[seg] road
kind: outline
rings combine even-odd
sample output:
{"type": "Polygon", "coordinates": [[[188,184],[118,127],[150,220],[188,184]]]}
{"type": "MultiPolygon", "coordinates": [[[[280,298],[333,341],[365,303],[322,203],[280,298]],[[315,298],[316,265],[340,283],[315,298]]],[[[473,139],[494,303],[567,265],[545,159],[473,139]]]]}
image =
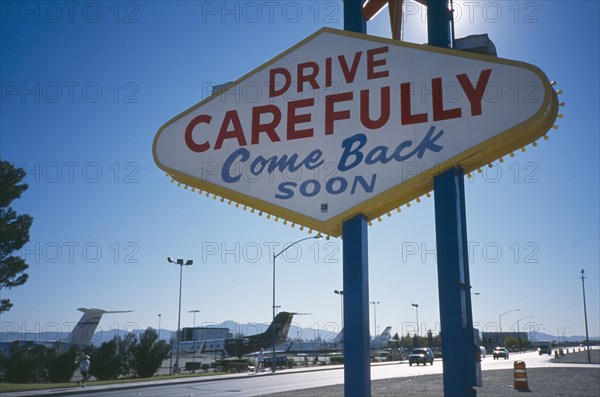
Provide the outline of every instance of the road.
{"type": "MultiPolygon", "coordinates": [[[[200,381],[192,382],[185,380],[179,383],[162,383],[156,382],[148,386],[129,389],[121,389],[101,391],[95,391],[94,396],[110,397],[123,397],[134,396],[139,397],[190,396],[253,396],[343,383],[343,366],[326,366],[312,371],[294,370],[285,370],[275,373],[253,374],[231,377],[216,377],[209,381],[200,381]]],[[[442,373],[442,360],[436,360],[433,365],[421,366],[409,366],[407,362],[374,364],[371,368],[371,376],[372,380],[442,373]]],[[[562,367],[571,366],[576,367],[582,365],[576,364],[555,364],[550,362],[551,356],[539,356],[537,352],[511,354],[508,360],[503,359],[495,360],[489,354],[482,362],[482,370],[486,371],[490,370],[511,369],[515,360],[522,360],[526,362],[528,368],[553,367],[558,365],[562,367]]],[[[80,392],[70,389],[69,396],[89,396],[88,392],[80,392]]]]}
{"type": "MultiPolygon", "coordinates": [[[[344,374],[343,367],[339,365],[290,369],[279,371],[274,374],[268,372],[256,374],[252,373],[212,376],[197,378],[183,378],[168,380],[151,380],[135,384],[90,385],[84,389],[76,387],[13,393],[6,393],[6,397],[43,396],[89,396],[92,391],[94,396],[109,397],[162,397],[166,396],[173,397],[256,396],[340,384],[344,383],[344,374]]],[[[442,374],[442,360],[435,360],[433,365],[408,366],[408,362],[374,363],[371,367],[371,380],[399,378],[411,378],[421,375],[442,374]]],[[[495,361],[490,354],[482,362],[482,370],[487,371],[512,369],[515,360],[524,360],[528,368],[577,367],[590,369],[589,364],[550,363],[551,356],[539,356],[536,351],[531,353],[511,354],[508,360],[500,359],[495,361]]],[[[599,365],[592,365],[592,368],[600,369],[599,365]]]]}

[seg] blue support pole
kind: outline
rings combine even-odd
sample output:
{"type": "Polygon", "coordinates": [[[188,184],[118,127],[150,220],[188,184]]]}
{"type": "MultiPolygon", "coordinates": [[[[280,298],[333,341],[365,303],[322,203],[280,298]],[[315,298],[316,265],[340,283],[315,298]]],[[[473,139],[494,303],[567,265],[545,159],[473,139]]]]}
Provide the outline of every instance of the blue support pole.
{"type": "MultiPolygon", "coordinates": [[[[474,334],[472,316],[466,223],[464,184],[464,173],[461,167],[456,167],[434,177],[435,211],[439,301],[442,348],[443,354],[443,379],[445,396],[476,396],[476,390],[472,387],[478,384],[476,357],[481,357],[475,354],[474,334]]],[[[427,4],[428,45],[451,48],[451,16],[449,12],[449,0],[429,0],[427,4]]]]}
{"type": "MultiPolygon", "coordinates": [[[[369,310],[367,218],[361,214],[344,222],[342,231],[343,245],[343,272],[344,342],[343,346],[344,358],[344,396],[371,397],[370,360],[369,310]]],[[[362,11],[364,0],[344,0],[344,30],[360,33],[366,33],[366,21],[363,16],[362,11]]]]}
{"type": "Polygon", "coordinates": [[[344,397],[354,396],[359,397],[371,397],[370,359],[369,315],[368,258],[367,220],[365,216],[360,214],[343,223],[343,268],[344,336],[343,350],[344,354],[344,397]]]}
{"type": "Polygon", "coordinates": [[[427,19],[428,45],[446,48],[450,48],[451,40],[451,20],[449,12],[449,0],[428,0],[427,5],[427,19]]]}
{"type": "Polygon", "coordinates": [[[360,33],[366,33],[366,21],[363,16],[362,11],[364,0],[344,0],[343,4],[344,8],[344,30],[360,33]]]}
{"type": "Polygon", "coordinates": [[[434,178],[434,184],[438,279],[441,335],[443,358],[443,379],[445,396],[475,396],[476,375],[475,352],[479,358],[479,348],[474,343],[471,302],[465,207],[464,182],[464,173],[461,167],[448,170],[434,178]]]}

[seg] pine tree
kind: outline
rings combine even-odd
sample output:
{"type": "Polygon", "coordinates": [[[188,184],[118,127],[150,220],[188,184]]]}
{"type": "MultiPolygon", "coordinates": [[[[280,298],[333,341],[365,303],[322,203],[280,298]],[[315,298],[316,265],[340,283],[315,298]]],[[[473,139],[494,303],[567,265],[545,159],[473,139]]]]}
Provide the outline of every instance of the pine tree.
{"type": "MultiPolygon", "coordinates": [[[[10,205],[14,200],[20,198],[21,194],[28,188],[27,184],[21,183],[26,174],[23,169],[14,167],[11,163],[0,160],[0,291],[22,285],[27,281],[28,276],[25,270],[29,267],[22,258],[13,254],[24,246],[29,240],[29,232],[33,219],[28,214],[17,215],[10,205]]],[[[0,313],[7,311],[11,308],[12,304],[9,299],[0,299],[0,313]]]]}

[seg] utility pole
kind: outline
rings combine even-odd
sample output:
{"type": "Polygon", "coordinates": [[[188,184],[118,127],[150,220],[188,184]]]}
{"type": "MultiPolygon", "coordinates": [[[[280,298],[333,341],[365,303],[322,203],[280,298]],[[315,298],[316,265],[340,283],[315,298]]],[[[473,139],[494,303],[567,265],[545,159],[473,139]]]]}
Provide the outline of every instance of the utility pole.
{"type": "Polygon", "coordinates": [[[584,273],[584,269],[582,269],[581,272],[582,289],[583,293],[584,314],[585,324],[586,337],[587,351],[588,363],[592,364],[591,363],[590,346],[589,339],[588,327],[587,316],[586,303],[585,292],[585,288],[584,279],[585,281],[584,273]]]}

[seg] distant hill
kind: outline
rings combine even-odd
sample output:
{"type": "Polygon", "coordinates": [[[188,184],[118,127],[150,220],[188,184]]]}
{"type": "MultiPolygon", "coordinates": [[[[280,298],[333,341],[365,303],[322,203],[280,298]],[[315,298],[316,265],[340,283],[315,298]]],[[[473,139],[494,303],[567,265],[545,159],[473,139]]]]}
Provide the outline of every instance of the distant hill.
{"type": "MultiPolygon", "coordinates": [[[[0,342],[11,342],[16,340],[45,341],[65,341],[69,336],[69,332],[0,332],[0,342]]],[[[302,328],[292,325],[287,336],[292,339],[301,338],[306,341],[313,341],[319,337],[323,340],[332,339],[338,331],[334,329],[326,330],[318,330],[311,328],[302,328]]],[[[225,327],[230,329],[234,336],[242,334],[245,336],[263,332],[267,329],[269,324],[249,323],[239,323],[229,320],[219,324],[213,324],[210,326],[219,327],[225,327]]],[[[99,346],[101,344],[111,340],[116,336],[125,337],[130,331],[114,329],[115,330],[105,330],[96,332],[92,338],[92,344],[99,346]]],[[[161,339],[168,341],[174,336],[176,330],[161,329],[159,333],[161,339]]],[[[138,335],[144,332],[144,329],[138,329],[130,332],[132,332],[138,335]]]]}
{"type": "MultiPolygon", "coordinates": [[[[0,332],[0,342],[12,342],[16,340],[24,340],[38,342],[57,342],[66,341],[69,337],[69,332],[41,332],[37,333],[33,332],[0,332]]],[[[107,341],[112,340],[115,336],[119,336],[123,337],[129,333],[128,331],[120,330],[109,330],[96,332],[92,338],[92,344],[99,345],[107,341]]],[[[134,334],[140,334],[145,330],[134,330],[134,334]]],[[[166,333],[170,331],[163,331],[166,333]]]]}
{"type": "MultiPolygon", "coordinates": [[[[556,341],[573,343],[574,342],[582,342],[586,340],[585,336],[576,335],[568,336],[562,336],[558,337],[553,335],[541,332],[537,332],[533,338],[531,342],[540,341],[556,341]]],[[[594,337],[590,337],[590,341],[600,342],[600,336],[596,336],[594,337]]],[[[506,336],[510,334],[510,332],[505,332],[506,336]]]]}
{"type": "MultiPolygon", "coordinates": [[[[561,341],[572,342],[582,342],[586,340],[586,336],[575,335],[571,336],[559,337],[541,332],[538,332],[535,339],[541,341],[561,341]]],[[[596,336],[594,337],[590,337],[590,341],[600,341],[600,336],[596,336]]]]}
{"type": "MultiPolygon", "coordinates": [[[[43,332],[39,333],[29,332],[22,333],[16,332],[0,332],[0,342],[11,342],[15,340],[48,341],[55,341],[66,340],[69,335],[67,332],[43,332]]],[[[302,328],[292,325],[287,336],[291,339],[301,338],[305,341],[313,341],[319,338],[322,340],[329,340],[333,338],[338,331],[337,329],[319,330],[310,327],[302,328]]],[[[239,323],[229,320],[219,324],[211,324],[215,327],[227,327],[235,336],[242,334],[246,336],[264,332],[267,328],[269,324],[249,323],[239,323]]],[[[97,331],[91,340],[94,345],[98,345],[111,340],[116,336],[125,337],[129,331],[119,330],[115,330],[97,331]]],[[[535,340],[544,341],[552,341],[581,342],[585,341],[585,336],[575,335],[571,336],[559,337],[541,332],[536,333],[535,340]]],[[[160,338],[168,342],[175,332],[174,330],[160,329],[160,338]]],[[[600,342],[600,336],[590,337],[590,341],[600,342]]],[[[145,331],[142,329],[131,331],[138,335],[145,331]]]]}

